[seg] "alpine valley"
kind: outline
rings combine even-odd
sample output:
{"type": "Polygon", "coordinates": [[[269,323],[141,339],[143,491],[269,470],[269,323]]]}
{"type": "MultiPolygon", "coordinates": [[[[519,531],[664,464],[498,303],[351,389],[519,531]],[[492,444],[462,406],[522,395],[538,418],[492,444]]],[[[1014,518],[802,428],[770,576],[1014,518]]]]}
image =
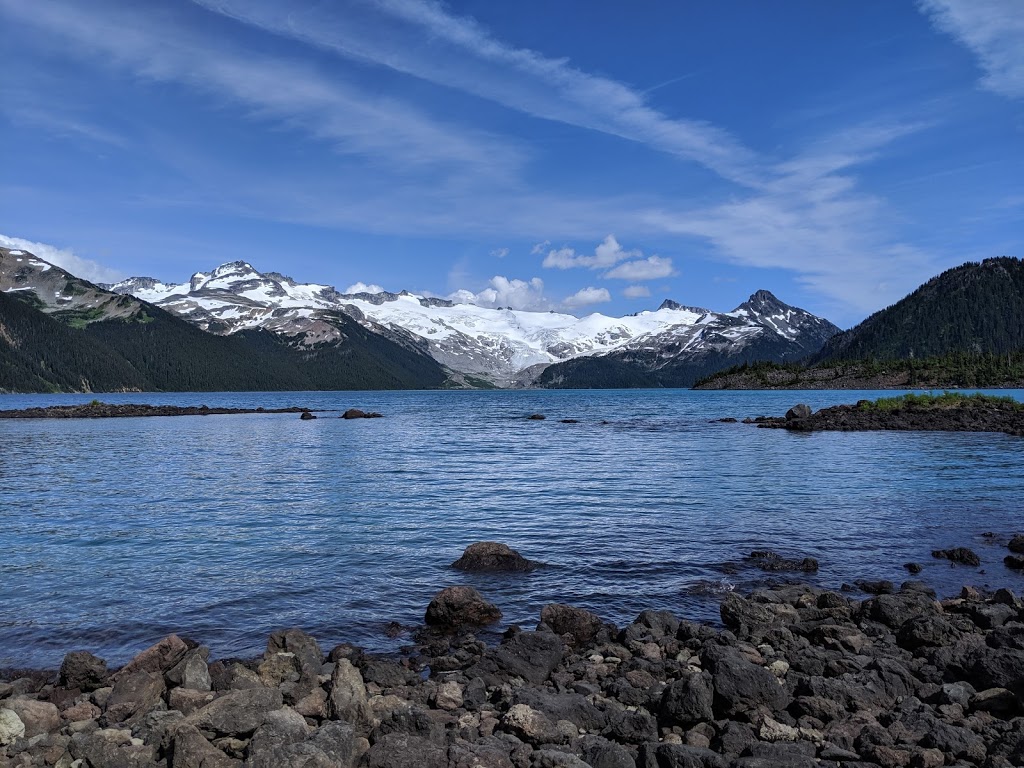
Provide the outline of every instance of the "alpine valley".
{"type": "Polygon", "coordinates": [[[150,277],[134,277],[112,285],[93,285],[27,252],[0,248],[0,363],[0,388],[12,391],[98,391],[114,389],[197,390],[527,387],[690,386],[697,377],[743,362],[800,360],[816,352],[840,329],[825,320],[782,302],[767,291],[759,291],[733,311],[722,313],[665,300],[658,309],[620,318],[595,313],[588,316],[484,307],[403,292],[343,294],[329,285],[299,283],[277,272],[261,273],[245,262],[230,262],[181,283],[166,283],[150,277]]]}

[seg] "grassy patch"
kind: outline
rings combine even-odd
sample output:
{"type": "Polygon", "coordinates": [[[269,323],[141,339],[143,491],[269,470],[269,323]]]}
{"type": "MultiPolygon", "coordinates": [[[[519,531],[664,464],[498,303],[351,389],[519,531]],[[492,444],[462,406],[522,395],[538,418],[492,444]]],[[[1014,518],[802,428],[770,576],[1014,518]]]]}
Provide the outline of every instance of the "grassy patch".
{"type": "Polygon", "coordinates": [[[908,394],[894,397],[882,398],[875,401],[862,401],[859,405],[860,410],[870,410],[889,411],[907,408],[953,408],[992,405],[1006,406],[1010,405],[1019,410],[1024,409],[1024,405],[1010,397],[986,395],[979,393],[970,394],[946,391],[941,394],[926,393],[908,394]]]}

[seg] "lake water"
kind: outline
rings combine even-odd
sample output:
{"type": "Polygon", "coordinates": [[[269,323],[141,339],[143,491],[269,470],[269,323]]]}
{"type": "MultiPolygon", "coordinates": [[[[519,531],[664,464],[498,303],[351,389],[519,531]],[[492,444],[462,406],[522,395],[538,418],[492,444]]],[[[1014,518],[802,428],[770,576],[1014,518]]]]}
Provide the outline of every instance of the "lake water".
{"type": "MultiPolygon", "coordinates": [[[[792,433],[708,420],[782,413],[797,401],[820,407],[883,393],[847,392],[704,392],[665,390],[102,395],[109,402],[379,409],[386,418],[345,422],[332,413],[305,423],[292,414],[90,420],[0,421],[0,667],[57,666],[66,650],[89,649],[117,664],[172,630],[210,646],[216,657],[259,654],[273,629],[299,625],[328,647],[345,639],[387,653],[410,641],[385,633],[388,622],[416,625],[433,594],[450,584],[472,584],[505,612],[505,622],[533,626],[544,603],[561,602],[587,607],[622,625],[646,608],[666,608],[692,619],[716,620],[719,588],[748,588],[766,577],[757,571],[722,568],[758,547],[821,560],[814,582],[832,587],[861,578],[907,579],[902,563],[920,561],[923,579],[947,594],[967,583],[1024,589],[1024,578],[1001,565],[1007,536],[1024,530],[1020,499],[1024,484],[1024,440],[999,434],[891,433],[792,433]],[[530,574],[471,575],[448,568],[469,542],[501,540],[549,566],[530,574]],[[972,546],[984,560],[981,571],[930,558],[933,547],[972,546]],[[524,419],[534,411],[548,415],[544,422],[524,419]]],[[[0,409],[88,401],[92,396],[10,396],[0,396],[0,409]]]]}

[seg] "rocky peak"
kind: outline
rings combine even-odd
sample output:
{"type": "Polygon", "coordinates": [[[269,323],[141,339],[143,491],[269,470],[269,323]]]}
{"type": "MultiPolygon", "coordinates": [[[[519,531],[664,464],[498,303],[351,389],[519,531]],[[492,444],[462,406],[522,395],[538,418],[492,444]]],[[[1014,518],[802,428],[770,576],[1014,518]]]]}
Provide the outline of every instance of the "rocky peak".
{"type": "Polygon", "coordinates": [[[765,315],[777,314],[794,308],[786,304],[769,291],[761,289],[757,291],[749,297],[747,301],[740,305],[735,311],[737,312],[745,310],[750,314],[765,315]]]}
{"type": "Polygon", "coordinates": [[[684,305],[670,299],[665,299],[658,308],[658,310],[662,310],[687,311],[702,315],[710,313],[710,310],[704,308],[684,305]]]}

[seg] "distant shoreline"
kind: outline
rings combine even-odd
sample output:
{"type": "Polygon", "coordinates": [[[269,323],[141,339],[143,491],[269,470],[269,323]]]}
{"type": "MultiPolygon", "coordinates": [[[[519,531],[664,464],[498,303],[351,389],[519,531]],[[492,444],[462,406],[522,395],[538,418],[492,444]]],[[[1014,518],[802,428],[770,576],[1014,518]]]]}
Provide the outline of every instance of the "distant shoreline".
{"type": "Polygon", "coordinates": [[[234,415],[239,414],[290,414],[311,412],[312,409],[294,406],[283,408],[239,408],[196,406],[153,405],[141,404],[111,404],[94,401],[89,404],[37,407],[7,410],[0,410],[0,419],[80,419],[179,416],[234,415]]]}

